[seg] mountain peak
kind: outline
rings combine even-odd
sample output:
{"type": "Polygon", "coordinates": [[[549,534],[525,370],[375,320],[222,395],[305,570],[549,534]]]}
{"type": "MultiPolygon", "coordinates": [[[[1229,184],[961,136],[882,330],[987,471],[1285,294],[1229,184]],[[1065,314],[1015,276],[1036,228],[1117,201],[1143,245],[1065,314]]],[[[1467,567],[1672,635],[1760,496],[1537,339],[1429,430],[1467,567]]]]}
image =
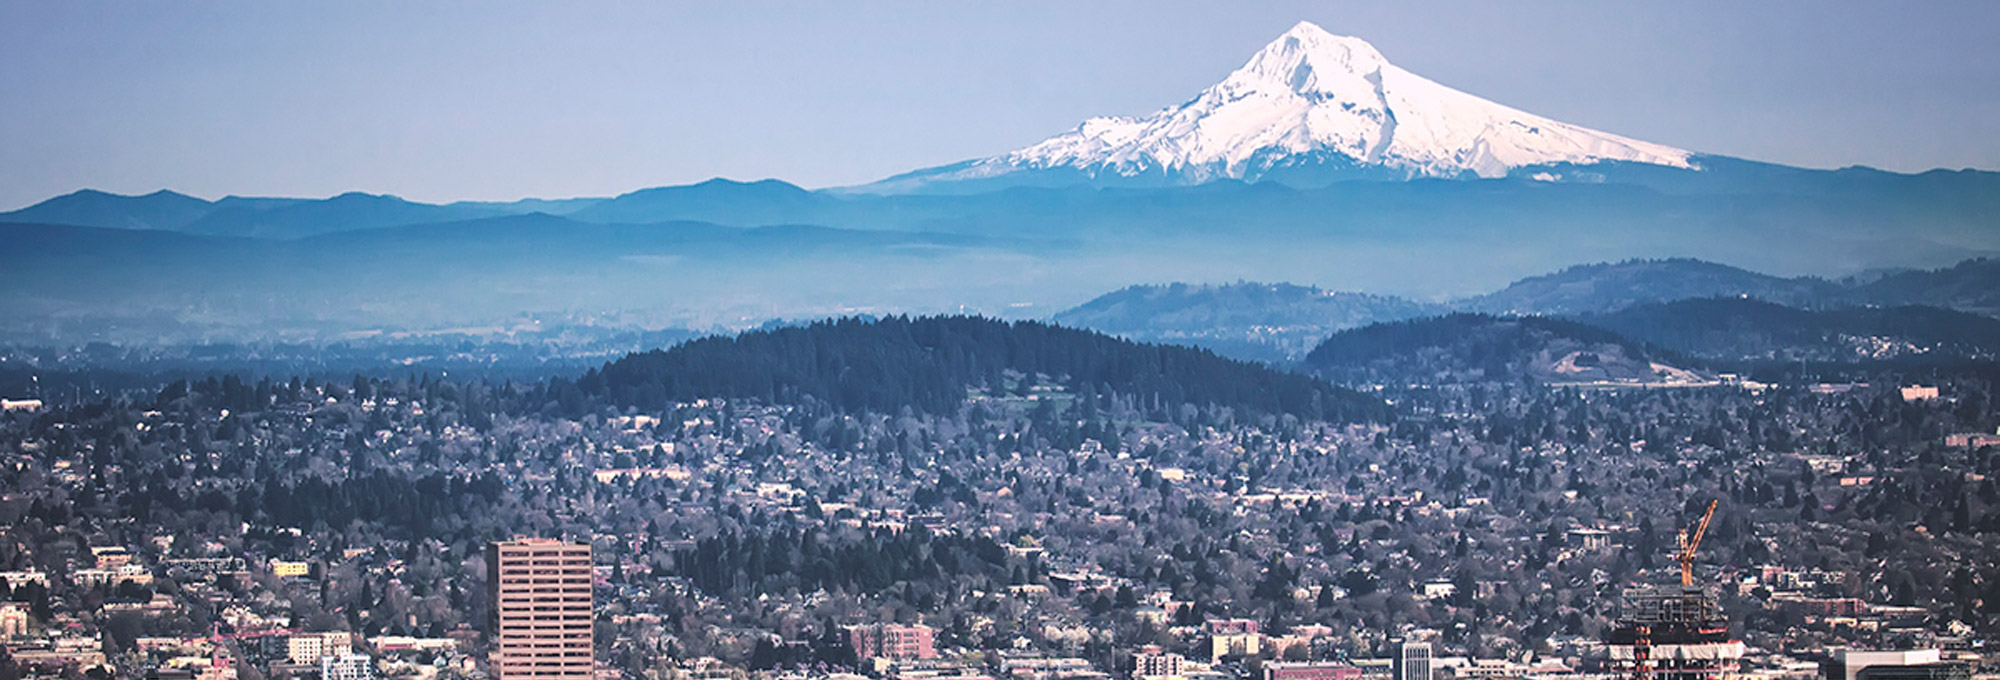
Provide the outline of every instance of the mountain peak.
{"type": "Polygon", "coordinates": [[[1224,82],[1274,84],[1299,93],[1339,94],[1342,89],[1351,89],[1356,79],[1363,81],[1380,73],[1389,63],[1369,42],[1356,37],[1335,35],[1310,22],[1302,21],[1262,49],[1224,82]]]}
{"type": "Polygon", "coordinates": [[[921,190],[939,183],[1011,184],[1098,183],[1154,185],[1195,184],[1224,179],[1314,184],[1357,177],[1379,179],[1497,177],[1548,166],[1625,162],[1693,169],[1692,153],[1544,118],[1445,87],[1392,64],[1365,39],[1334,34],[1303,20],[1252,55],[1240,68],[1187,102],[1140,117],[1094,117],[1072,130],[1011,153],[916,172],[886,180],[871,188],[889,191],[921,190]]]}
{"type": "Polygon", "coordinates": [[[1359,54],[1372,54],[1379,60],[1380,55],[1370,43],[1359,37],[1334,34],[1312,22],[1302,20],[1296,24],[1266,46],[1263,51],[1268,52],[1289,45],[1297,45],[1317,49],[1333,49],[1353,51],[1359,54]]]}

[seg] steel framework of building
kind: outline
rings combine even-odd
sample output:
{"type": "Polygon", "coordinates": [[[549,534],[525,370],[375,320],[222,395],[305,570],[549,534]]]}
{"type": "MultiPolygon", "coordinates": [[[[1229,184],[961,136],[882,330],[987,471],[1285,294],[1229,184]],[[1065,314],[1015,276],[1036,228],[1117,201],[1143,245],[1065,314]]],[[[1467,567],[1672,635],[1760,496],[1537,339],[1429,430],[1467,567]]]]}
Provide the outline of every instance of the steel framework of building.
{"type": "Polygon", "coordinates": [[[1606,642],[1612,667],[1629,673],[1634,680],[1719,680],[1737,671],[1744,649],[1743,643],[1730,637],[1728,619],[1724,617],[1715,597],[1705,589],[1693,585],[1693,566],[1697,549],[1706,533],[1717,504],[1712,500],[1693,531],[1681,531],[1676,559],[1681,569],[1680,586],[1632,590],[1625,593],[1626,610],[1606,642]]]}

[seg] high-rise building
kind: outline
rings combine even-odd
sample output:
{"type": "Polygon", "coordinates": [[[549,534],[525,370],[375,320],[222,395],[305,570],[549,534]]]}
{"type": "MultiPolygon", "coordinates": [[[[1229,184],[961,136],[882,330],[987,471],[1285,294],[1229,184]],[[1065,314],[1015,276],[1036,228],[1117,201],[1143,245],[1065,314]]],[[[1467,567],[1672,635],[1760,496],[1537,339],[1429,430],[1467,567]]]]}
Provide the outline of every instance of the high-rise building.
{"type": "Polygon", "coordinates": [[[1404,641],[1398,644],[1393,663],[1393,680],[1432,680],[1431,647],[1429,643],[1404,641]]]}
{"type": "Polygon", "coordinates": [[[486,555],[493,641],[489,673],[498,680],[589,680],[594,673],[592,565],[591,546],[550,539],[518,539],[490,544],[486,555]]]}
{"type": "Polygon", "coordinates": [[[1714,595],[1699,587],[1683,585],[1629,591],[1626,596],[1626,611],[1606,640],[1610,671],[1637,680],[1721,680],[1735,675],[1746,649],[1744,643],[1731,638],[1729,621],[1724,617],[1714,595]]]}

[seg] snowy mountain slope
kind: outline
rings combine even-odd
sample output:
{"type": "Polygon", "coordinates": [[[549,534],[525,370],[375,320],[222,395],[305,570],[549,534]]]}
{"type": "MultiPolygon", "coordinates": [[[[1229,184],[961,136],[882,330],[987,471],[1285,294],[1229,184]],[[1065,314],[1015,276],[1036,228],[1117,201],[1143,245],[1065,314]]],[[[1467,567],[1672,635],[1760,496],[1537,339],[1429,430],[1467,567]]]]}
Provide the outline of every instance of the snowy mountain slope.
{"type": "Polygon", "coordinates": [[[860,190],[894,193],[953,183],[1059,184],[1106,180],[1128,184],[1192,184],[1222,179],[1258,180],[1331,173],[1400,179],[1504,176],[1518,168],[1558,164],[1585,165],[1613,161],[1683,168],[1695,167],[1691,152],[1597,131],[1530,114],[1445,87],[1392,64],[1362,39],[1335,35],[1303,21],[1255,54],[1244,66],[1188,102],[1142,117],[1093,118],[1071,131],[1011,153],[893,177],[860,190]]]}

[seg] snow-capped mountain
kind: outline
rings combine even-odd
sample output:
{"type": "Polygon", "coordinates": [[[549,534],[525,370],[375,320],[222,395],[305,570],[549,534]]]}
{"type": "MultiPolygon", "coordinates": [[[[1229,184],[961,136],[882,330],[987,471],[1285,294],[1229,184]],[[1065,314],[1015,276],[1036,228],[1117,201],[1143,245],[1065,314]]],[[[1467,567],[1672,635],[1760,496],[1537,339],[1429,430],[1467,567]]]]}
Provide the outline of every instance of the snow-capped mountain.
{"type": "Polygon", "coordinates": [[[1693,153],[1598,131],[1531,114],[1448,88],[1389,63],[1373,46],[1358,38],[1335,35],[1303,21],[1255,54],[1244,66],[1188,102],[1141,117],[1092,118],[1075,129],[1014,152],[893,177],[862,189],[886,192],[919,191],[954,184],[1067,184],[1093,181],[1123,184],[1194,184],[1220,179],[1300,181],[1346,177],[1499,177],[1521,168],[1562,164],[1584,165],[1616,161],[1691,169],[1693,153]]]}

